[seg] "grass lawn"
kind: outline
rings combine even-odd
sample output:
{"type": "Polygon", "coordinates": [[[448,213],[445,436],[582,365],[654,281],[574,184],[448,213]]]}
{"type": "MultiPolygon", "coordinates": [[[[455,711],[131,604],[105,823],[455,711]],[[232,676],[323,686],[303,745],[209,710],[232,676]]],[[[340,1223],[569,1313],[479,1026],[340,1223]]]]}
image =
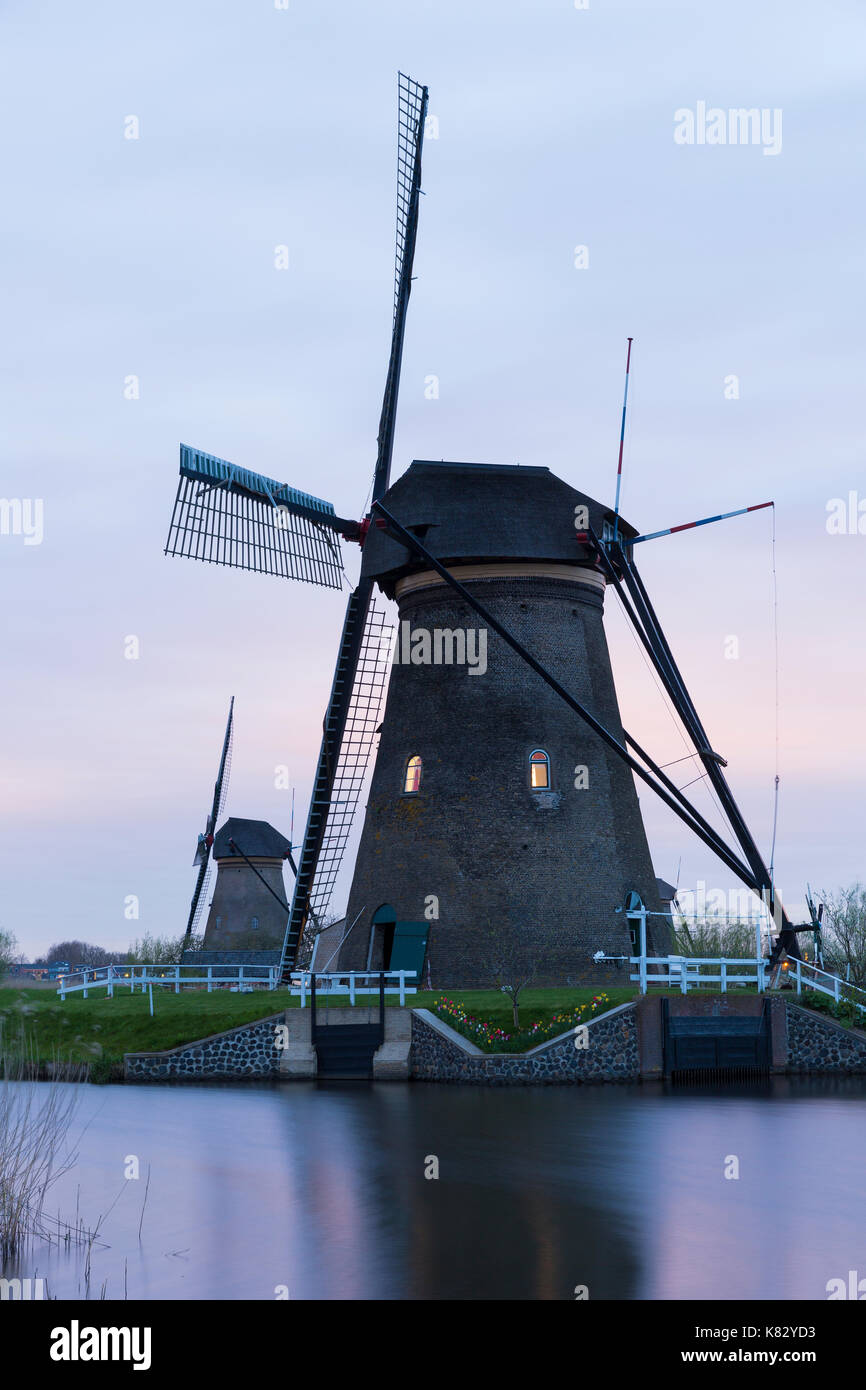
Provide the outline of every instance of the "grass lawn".
{"type": "MultiPolygon", "coordinates": [[[[40,1062],[60,1061],[119,1063],[125,1052],[169,1049],[299,1005],[299,1000],[282,991],[235,994],[228,991],[186,991],[177,996],[169,989],[154,990],[154,1017],[150,1018],[148,996],[116,988],[113,1000],[102,990],[92,990],[87,1001],[78,993],[62,1001],[52,990],[0,987],[0,1032],[13,1042],[24,1026],[40,1062]]],[[[462,1005],[468,1013],[508,1033],[514,1032],[511,1003],[506,995],[497,990],[451,990],[407,995],[409,1006],[428,1008],[443,995],[462,1005]]],[[[521,1030],[589,1002],[598,991],[588,987],[524,990],[520,998],[521,1030]]],[[[608,1009],[637,997],[636,987],[607,988],[608,1009]]],[[[805,995],[798,999],[786,991],[786,996],[809,1007],[813,1000],[805,995]]],[[[333,999],[331,1007],[348,1007],[346,998],[333,999]]],[[[388,1006],[397,1005],[397,996],[387,996],[388,1006]]]]}
{"type": "MultiPolygon", "coordinates": [[[[77,993],[63,1001],[52,991],[22,988],[0,988],[0,1030],[10,1040],[18,1036],[23,1025],[40,1060],[119,1062],[125,1052],[169,1049],[299,1005],[299,1000],[284,991],[259,991],[249,994],[234,994],[228,991],[186,991],[177,996],[169,989],[154,990],[154,1017],[150,1018],[148,996],[116,988],[113,1000],[102,990],[91,990],[87,1000],[77,993]]],[[[413,1007],[428,1007],[444,994],[463,1005],[467,1011],[509,1032],[513,1031],[511,1003],[501,991],[458,991],[420,992],[406,1000],[413,1007]]],[[[587,1002],[599,991],[588,988],[524,990],[520,1003],[521,1028],[587,1002]]],[[[610,1008],[635,998],[635,988],[607,989],[610,1008]]],[[[337,998],[332,1005],[346,1007],[349,1001],[337,998]]],[[[397,1003],[397,996],[386,996],[389,1007],[397,1003]]]]}

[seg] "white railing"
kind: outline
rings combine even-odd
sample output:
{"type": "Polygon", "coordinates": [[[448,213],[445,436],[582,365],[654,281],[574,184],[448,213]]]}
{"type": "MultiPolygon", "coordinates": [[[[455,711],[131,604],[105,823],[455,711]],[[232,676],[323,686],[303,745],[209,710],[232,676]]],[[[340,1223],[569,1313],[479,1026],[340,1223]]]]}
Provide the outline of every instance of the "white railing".
{"type": "MultiPolygon", "coordinates": [[[[228,986],[236,992],[248,992],[256,988],[275,989],[278,983],[279,967],[255,965],[164,965],[150,964],[120,965],[116,964],[74,972],[59,979],[57,992],[64,1001],[68,994],[79,992],[86,998],[90,989],[105,988],[111,998],[116,988],[140,989],[143,994],[151,986],[173,989],[177,995],[183,986],[204,985],[210,993],[215,986],[228,986]]],[[[315,974],[317,995],[348,997],[350,1004],[354,1004],[357,996],[378,995],[380,972],[341,972],[320,974],[315,974]]],[[[385,994],[398,996],[402,1006],[407,995],[416,993],[416,987],[406,981],[416,978],[417,971],[385,971],[385,994]]],[[[290,994],[300,996],[301,1008],[305,1007],[310,991],[311,971],[291,972],[290,994]]]]}
{"type": "Polygon", "coordinates": [[[673,956],[661,957],[636,956],[629,958],[630,964],[638,967],[637,973],[630,974],[630,980],[640,983],[640,993],[646,993],[648,983],[664,987],[678,987],[683,995],[691,989],[718,985],[724,994],[729,985],[756,986],[759,993],[765,991],[767,960],[752,958],[722,958],[673,956]],[[742,974],[742,967],[747,967],[752,973],[742,974]],[[717,967],[717,974],[708,968],[717,967]]]}
{"type": "Polygon", "coordinates": [[[844,999],[851,1003],[862,1012],[866,1012],[866,990],[843,980],[816,966],[798,960],[788,962],[788,968],[785,972],[786,978],[796,981],[796,993],[801,994],[804,988],[814,990],[832,997],[837,1003],[844,999]],[[855,994],[861,997],[856,999],[855,994]]]}
{"type": "MultiPolygon", "coordinates": [[[[626,959],[638,969],[628,977],[639,984],[641,993],[646,994],[648,984],[661,987],[678,988],[683,995],[693,989],[718,986],[723,994],[732,985],[757,987],[758,993],[767,990],[769,962],[763,958],[686,957],[682,956],[613,958],[598,954],[596,960],[626,959]],[[742,973],[744,968],[751,973],[742,973]]],[[[783,964],[782,977],[795,984],[797,994],[810,989],[830,996],[837,1002],[847,1000],[866,1014],[866,991],[810,963],[790,959],[783,964]]]]}
{"type": "Polygon", "coordinates": [[[169,965],[143,964],[129,965],[115,964],[76,972],[60,978],[57,992],[63,1001],[69,993],[81,992],[86,999],[90,989],[106,988],[109,997],[113,997],[115,987],[129,988],[132,993],[138,986],[143,994],[151,984],[164,988],[173,988],[175,993],[180,993],[181,986],[206,986],[207,992],[211,992],[215,986],[228,986],[235,992],[249,992],[256,988],[275,989],[279,966],[241,965],[169,965]]]}
{"type": "MultiPolygon", "coordinates": [[[[381,972],[341,972],[320,974],[315,972],[316,997],[348,997],[350,1004],[354,1005],[358,995],[378,995],[380,991],[379,983],[381,972]]],[[[406,994],[416,994],[416,987],[407,983],[407,977],[415,978],[417,974],[415,970],[385,971],[385,994],[398,994],[401,1007],[405,1002],[406,994]],[[388,980],[397,982],[389,985],[388,980]]],[[[304,1008],[311,989],[312,971],[291,972],[290,994],[300,997],[300,1007],[304,1008]]]]}

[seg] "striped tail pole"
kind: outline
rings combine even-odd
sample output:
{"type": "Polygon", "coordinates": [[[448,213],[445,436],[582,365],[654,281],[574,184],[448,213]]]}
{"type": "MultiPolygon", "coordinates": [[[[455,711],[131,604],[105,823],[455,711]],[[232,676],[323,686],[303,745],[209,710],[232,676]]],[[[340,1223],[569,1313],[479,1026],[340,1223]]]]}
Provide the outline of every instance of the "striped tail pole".
{"type": "Polygon", "coordinates": [[[628,544],[633,545],[640,542],[680,532],[748,513],[774,506],[774,502],[770,501],[762,504],[758,504],[675,526],[633,538],[628,544]]]}
{"type": "Polygon", "coordinates": [[[628,339],[624,394],[622,413],[617,472],[615,504],[615,515],[614,538],[616,539],[618,531],[618,523],[620,500],[621,481],[628,393],[631,349],[633,338],[628,339]]]}

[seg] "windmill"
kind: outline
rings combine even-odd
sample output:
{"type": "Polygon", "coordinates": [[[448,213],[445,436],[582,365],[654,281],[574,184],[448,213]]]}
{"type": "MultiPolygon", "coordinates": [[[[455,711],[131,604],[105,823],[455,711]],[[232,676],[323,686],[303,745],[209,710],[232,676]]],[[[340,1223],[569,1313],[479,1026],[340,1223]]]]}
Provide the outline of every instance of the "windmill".
{"type": "Polygon", "coordinates": [[[622,438],[614,509],[578,492],[543,468],[417,461],[389,487],[402,353],[416,239],[427,89],[401,74],[398,79],[397,240],[392,334],[368,515],[360,523],[337,515],[332,503],[181,444],[180,479],[165,553],[341,588],[340,537],[362,546],[361,576],[348,599],[283,948],[281,979],[294,963],[306,923],[318,927],[330,901],[378,727],[387,673],[386,623],[372,596],[376,587],[399,603],[401,612],[436,623],[451,635],[473,614],[500,640],[491,653],[496,682],[478,699],[478,681],[455,685],[446,666],[422,677],[410,658],[392,666],[381,738],[346,920],[353,924],[340,946],[338,969],[394,968],[393,948],[400,931],[420,942],[422,894],[438,900],[436,875],[444,879],[452,918],[438,930],[433,960],[439,978],[462,969],[461,984],[481,983],[491,941],[477,927],[486,899],[496,904],[490,934],[518,935],[526,921],[562,979],[577,958],[591,959],[591,947],[574,928],[575,902],[582,897],[585,925],[603,924],[602,945],[627,946],[624,905],[638,899],[655,914],[658,896],[633,778],[648,786],[738,877],[765,900],[778,926],[774,955],[798,954],[797,931],[784,914],[774,884],[724,777],[725,759],[713,750],[634,563],[637,544],[720,519],[721,515],[643,535],[619,515],[622,438]],[[616,592],[682,722],[734,833],[731,845],[622,726],[601,619],[605,589],[616,592]],[[570,761],[591,772],[592,796],[569,800],[564,770],[570,761]],[[553,757],[532,731],[540,719],[558,753],[553,757]],[[426,763],[418,748],[434,725],[438,735],[426,763]],[[575,713],[584,731],[575,747],[575,713]],[[447,763],[456,739],[460,755],[447,763]]]}
{"type": "Polygon", "coordinates": [[[225,805],[230,774],[233,737],[233,716],[234,696],[230,705],[211,809],[206,821],[204,832],[199,834],[193,865],[199,869],[183,942],[184,950],[188,947],[193,932],[199,921],[206,897],[204,890],[209,875],[211,854],[216,827],[225,805]]]}
{"type": "MultiPolygon", "coordinates": [[[[339,537],[362,543],[369,523],[338,518],[331,503],[181,444],[179,484],[165,552],[256,571],[339,589],[343,585],[339,537]]],[[[282,955],[282,970],[292,967],[308,917],[318,922],[325,913],[341,863],[375,735],[386,673],[388,631],[383,611],[373,603],[373,581],[364,576],[348,598],[340,641],[282,955]]],[[[402,73],[398,77],[397,222],[394,300],[391,340],[372,485],[372,500],[383,497],[389,482],[405,328],[417,231],[421,176],[421,156],[428,97],[427,89],[402,73]]]]}

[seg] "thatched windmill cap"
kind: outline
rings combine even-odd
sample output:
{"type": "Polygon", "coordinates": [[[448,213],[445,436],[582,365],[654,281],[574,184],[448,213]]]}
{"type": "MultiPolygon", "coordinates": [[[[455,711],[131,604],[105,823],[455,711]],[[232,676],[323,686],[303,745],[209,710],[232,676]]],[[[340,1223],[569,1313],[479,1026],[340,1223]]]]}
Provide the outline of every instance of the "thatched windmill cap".
{"type": "Polygon", "coordinates": [[[243,864],[241,857],[233,853],[229,843],[232,838],[249,859],[271,859],[282,860],[289,846],[289,840],[266,821],[229,817],[214,837],[213,854],[216,860],[227,859],[237,859],[243,864]]]}
{"type": "MultiPolygon", "coordinates": [[[[588,509],[589,526],[600,536],[604,520],[614,521],[611,509],[565,483],[545,467],[451,462],[414,461],[387,493],[382,502],[403,526],[416,532],[427,549],[443,564],[463,564],[515,561],[594,565],[593,553],[576,541],[575,508],[580,504],[588,509]]],[[[401,577],[424,565],[374,524],[365,538],[362,573],[376,577],[384,591],[393,595],[395,584],[401,577]]],[[[620,518],[619,530],[626,538],[639,533],[620,518]]]]}

